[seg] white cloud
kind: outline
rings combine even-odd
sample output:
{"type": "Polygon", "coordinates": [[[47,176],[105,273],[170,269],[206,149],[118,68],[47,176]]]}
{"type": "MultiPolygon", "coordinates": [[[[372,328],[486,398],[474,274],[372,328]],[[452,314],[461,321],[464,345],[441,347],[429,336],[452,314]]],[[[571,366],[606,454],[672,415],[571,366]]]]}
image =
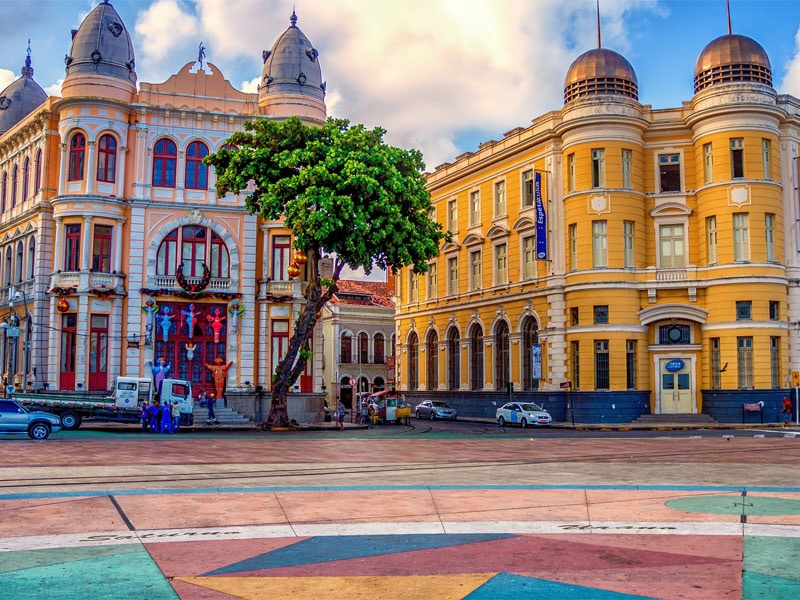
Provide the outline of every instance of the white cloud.
{"type": "Polygon", "coordinates": [[[17,77],[16,73],[12,71],[5,69],[0,69],[0,90],[3,90],[14,81],[17,77]]]}
{"type": "MultiPolygon", "coordinates": [[[[175,73],[183,64],[175,64],[176,50],[184,46],[189,39],[198,43],[197,37],[198,23],[196,18],[184,9],[182,5],[176,0],[156,0],[145,10],[139,13],[135,24],[134,29],[139,38],[135,51],[137,58],[137,71],[148,73],[148,67],[156,67],[152,70],[157,72],[161,70],[157,68],[161,63],[167,62],[166,68],[175,73]]],[[[148,76],[149,82],[154,80],[148,76]]]]}
{"type": "Polygon", "coordinates": [[[798,28],[795,37],[795,53],[785,66],[785,73],[784,78],[779,87],[781,93],[785,93],[790,94],[796,97],[800,97],[800,28],[798,28]]]}

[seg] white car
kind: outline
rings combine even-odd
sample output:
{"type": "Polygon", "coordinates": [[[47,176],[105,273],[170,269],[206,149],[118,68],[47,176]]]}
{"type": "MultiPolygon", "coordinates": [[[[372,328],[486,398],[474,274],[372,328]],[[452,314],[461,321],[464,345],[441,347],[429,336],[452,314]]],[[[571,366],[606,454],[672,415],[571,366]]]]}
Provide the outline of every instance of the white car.
{"type": "Polygon", "coordinates": [[[546,426],[552,424],[552,417],[544,408],[534,403],[520,402],[510,402],[497,409],[496,414],[496,419],[501,427],[507,424],[519,424],[523,429],[529,426],[546,426]]]}

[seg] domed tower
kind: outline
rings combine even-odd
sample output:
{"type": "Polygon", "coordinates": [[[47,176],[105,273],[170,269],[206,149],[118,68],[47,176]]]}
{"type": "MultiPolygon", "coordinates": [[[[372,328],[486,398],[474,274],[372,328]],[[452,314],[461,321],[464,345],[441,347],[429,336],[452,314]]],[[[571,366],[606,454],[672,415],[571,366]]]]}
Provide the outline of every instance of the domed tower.
{"type": "Polygon", "coordinates": [[[635,71],[629,62],[620,54],[612,50],[604,48],[596,48],[584,53],[575,60],[570,67],[565,78],[564,89],[564,100],[566,104],[581,98],[600,95],[617,95],[638,101],[638,83],[635,71]]]}
{"type": "Polygon", "coordinates": [[[293,10],[290,20],[291,25],[277,40],[270,51],[263,51],[264,66],[262,72],[262,79],[258,89],[259,106],[261,113],[268,117],[277,118],[287,118],[293,115],[312,122],[324,122],[326,118],[326,107],[324,101],[326,85],[322,78],[321,69],[318,59],[318,53],[309,40],[297,26],[297,17],[293,10]]]}
{"type": "Polygon", "coordinates": [[[33,79],[34,70],[31,65],[30,46],[27,53],[24,65],[21,70],[21,77],[14,81],[0,93],[0,135],[12,128],[47,99],[47,94],[33,79]]]}
{"type": "Polygon", "coordinates": [[[66,69],[66,76],[62,86],[62,94],[63,98],[93,96],[130,102],[136,92],[136,77],[133,45],[129,33],[118,14],[109,1],[105,0],[94,8],[84,20],[78,30],[74,30],[70,53],[65,57],[66,69]]]}
{"type": "Polygon", "coordinates": [[[700,54],[696,62],[694,73],[694,90],[695,94],[711,86],[727,83],[758,83],[772,88],[772,77],[770,61],[763,47],[751,38],[741,35],[730,33],[720,36],[708,44],[700,54]]]}

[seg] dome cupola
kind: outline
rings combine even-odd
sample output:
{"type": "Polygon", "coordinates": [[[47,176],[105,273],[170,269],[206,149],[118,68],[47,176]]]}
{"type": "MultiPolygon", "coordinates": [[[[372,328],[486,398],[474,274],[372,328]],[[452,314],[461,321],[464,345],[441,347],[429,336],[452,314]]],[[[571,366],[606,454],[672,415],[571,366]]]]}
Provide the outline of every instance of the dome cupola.
{"type": "Polygon", "coordinates": [[[638,83],[635,71],[629,62],[620,54],[607,48],[596,48],[584,53],[575,60],[570,67],[565,78],[564,89],[564,100],[565,104],[581,98],[600,95],[618,95],[638,101],[638,83]]]}
{"type": "Polygon", "coordinates": [[[701,52],[696,62],[694,73],[694,94],[716,84],[750,82],[772,87],[772,77],[770,61],[763,47],[752,39],[746,36],[728,33],[710,42],[701,52]]]}
{"type": "Polygon", "coordinates": [[[5,88],[0,94],[0,136],[21,121],[47,99],[47,94],[33,78],[34,71],[31,65],[30,45],[29,45],[24,65],[21,70],[21,76],[5,88]]]}
{"type": "Polygon", "coordinates": [[[325,97],[326,85],[322,78],[321,68],[318,59],[318,52],[297,25],[297,17],[293,10],[290,20],[290,26],[277,40],[270,51],[263,51],[262,56],[264,61],[261,82],[258,88],[259,105],[265,115],[280,118],[292,116],[306,117],[313,120],[324,121],[326,117],[325,97]]]}

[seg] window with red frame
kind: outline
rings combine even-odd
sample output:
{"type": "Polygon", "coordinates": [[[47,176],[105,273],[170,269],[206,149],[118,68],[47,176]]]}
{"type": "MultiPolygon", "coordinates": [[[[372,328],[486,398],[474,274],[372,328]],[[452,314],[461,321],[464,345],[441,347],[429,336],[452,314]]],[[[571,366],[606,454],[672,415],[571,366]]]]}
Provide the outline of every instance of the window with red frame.
{"type": "Polygon", "coordinates": [[[153,178],[152,185],[158,187],[164,187],[175,188],[176,172],[177,148],[173,141],[164,138],[157,141],[154,148],[153,171],[153,178]]]}
{"type": "Polygon", "coordinates": [[[29,195],[30,173],[30,158],[26,157],[23,163],[22,182],[22,193],[21,198],[23,202],[27,199],[29,195]]]}
{"type": "Polygon", "coordinates": [[[64,270],[69,272],[80,271],[81,236],[81,224],[67,224],[65,227],[65,242],[64,265],[64,270]]]}
{"type": "Polygon", "coordinates": [[[8,172],[4,170],[0,184],[1,187],[0,192],[0,213],[5,213],[7,206],[7,198],[8,176],[8,172]]]}
{"type": "Polygon", "coordinates": [[[208,267],[210,276],[214,278],[230,278],[230,255],[224,240],[216,233],[206,227],[190,225],[173,230],[165,236],[158,249],[156,259],[156,275],[175,276],[178,263],[183,263],[183,277],[200,277],[204,276],[203,263],[208,267]]]}
{"type": "Polygon", "coordinates": [[[97,181],[112,183],[115,181],[115,175],[117,146],[115,138],[109,134],[105,134],[99,139],[98,148],[97,181]]]}
{"type": "Polygon", "coordinates": [[[35,275],[35,251],[36,245],[35,238],[31,237],[29,241],[28,260],[28,278],[33,279],[35,275]]]}
{"type": "Polygon", "coordinates": [[[86,137],[81,133],[77,133],[71,137],[69,147],[68,180],[73,181],[78,180],[82,180],[84,176],[84,169],[86,145],[86,137]]]}
{"type": "Polygon", "coordinates": [[[110,273],[110,256],[112,241],[112,226],[99,224],[94,226],[93,250],[92,255],[92,269],[97,272],[106,273],[110,273]]]}
{"type": "Polygon", "coordinates": [[[17,202],[19,173],[18,165],[14,164],[12,171],[11,192],[11,208],[15,207],[17,202]]]}
{"type": "Polygon", "coordinates": [[[204,190],[208,188],[208,169],[206,165],[202,163],[203,158],[208,155],[208,147],[201,142],[196,141],[189,144],[186,154],[185,189],[199,189],[204,190]]]}
{"type": "Polygon", "coordinates": [[[33,193],[37,195],[41,187],[42,167],[42,151],[38,150],[36,154],[35,162],[34,167],[34,186],[33,193]]]}

